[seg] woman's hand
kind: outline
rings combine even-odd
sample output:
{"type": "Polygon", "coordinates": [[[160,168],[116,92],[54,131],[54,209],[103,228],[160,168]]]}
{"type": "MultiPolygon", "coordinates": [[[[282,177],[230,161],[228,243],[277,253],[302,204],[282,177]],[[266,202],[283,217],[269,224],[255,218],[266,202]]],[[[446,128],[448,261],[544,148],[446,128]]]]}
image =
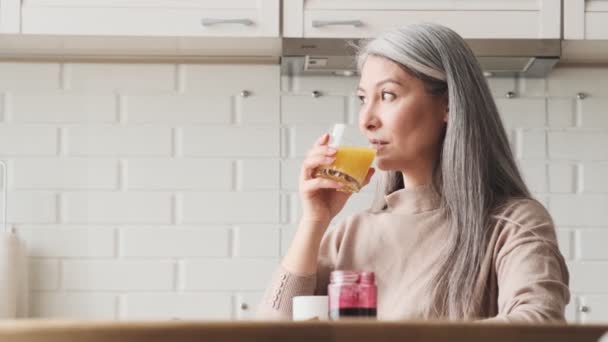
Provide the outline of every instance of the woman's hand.
{"type": "MultiPolygon", "coordinates": [[[[336,181],[323,178],[314,178],[314,172],[318,167],[331,164],[335,160],[336,150],[328,146],[329,134],[325,134],[319,138],[308,152],[306,157],[302,165],[299,184],[299,189],[302,206],[302,216],[301,220],[305,221],[322,223],[327,224],[341,211],[351,194],[338,191],[336,191],[344,185],[336,181]]],[[[370,168],[363,186],[368,184],[375,170],[370,168]]]]}

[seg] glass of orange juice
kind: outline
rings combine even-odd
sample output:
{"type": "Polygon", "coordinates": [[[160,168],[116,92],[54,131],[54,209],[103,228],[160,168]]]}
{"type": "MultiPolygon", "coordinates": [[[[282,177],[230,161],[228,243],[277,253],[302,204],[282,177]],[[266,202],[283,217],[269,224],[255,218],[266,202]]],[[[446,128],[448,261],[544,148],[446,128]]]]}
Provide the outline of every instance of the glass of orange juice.
{"type": "Polygon", "coordinates": [[[361,188],[370,167],[376,155],[376,150],[372,148],[366,138],[355,128],[342,124],[334,124],[330,138],[329,145],[337,150],[334,161],[331,165],[321,166],[315,172],[315,177],[319,177],[331,179],[340,182],[345,185],[339,191],[351,193],[358,192],[361,188]]]}

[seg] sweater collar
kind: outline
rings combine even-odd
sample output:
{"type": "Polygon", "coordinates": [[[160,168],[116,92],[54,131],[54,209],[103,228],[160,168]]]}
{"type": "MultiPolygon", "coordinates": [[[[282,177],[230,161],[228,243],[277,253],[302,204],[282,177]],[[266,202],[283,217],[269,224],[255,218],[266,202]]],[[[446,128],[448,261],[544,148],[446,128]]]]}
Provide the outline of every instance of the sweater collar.
{"type": "Polygon", "coordinates": [[[439,208],[441,200],[440,196],[433,188],[431,184],[410,188],[397,190],[390,194],[385,196],[386,203],[391,210],[395,210],[406,213],[418,213],[433,210],[439,208]]]}

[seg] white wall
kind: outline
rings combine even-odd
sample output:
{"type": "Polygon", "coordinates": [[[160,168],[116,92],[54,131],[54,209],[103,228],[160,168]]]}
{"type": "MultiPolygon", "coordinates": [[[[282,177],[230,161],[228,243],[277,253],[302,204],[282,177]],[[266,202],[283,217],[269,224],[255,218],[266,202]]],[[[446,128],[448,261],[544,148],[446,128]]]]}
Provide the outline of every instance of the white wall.
{"type": "MultiPolygon", "coordinates": [[[[10,161],[9,219],[29,245],[31,258],[32,315],[38,317],[109,318],[172,318],[221,319],[249,317],[276,263],[287,247],[298,217],[297,177],[302,156],[314,139],[336,121],[356,123],[358,101],[353,95],[356,78],[280,78],[278,66],[169,65],[140,64],[34,64],[0,63],[0,158],[10,161]],[[324,94],[315,100],[310,95],[313,89],[324,94]],[[251,91],[251,97],[240,97],[241,90],[251,91]]],[[[550,209],[558,226],[561,248],[569,261],[574,297],[567,314],[571,320],[608,320],[608,249],[604,245],[608,238],[608,149],[608,68],[559,68],[545,79],[491,79],[491,84],[526,177],[533,191],[550,209]],[[577,310],[583,303],[591,309],[586,315],[577,310]],[[576,100],[578,91],[588,93],[586,100],[576,100]],[[504,98],[509,90],[519,94],[515,99],[504,98]]],[[[371,189],[353,197],[341,217],[367,206],[372,196],[371,189]]]]}

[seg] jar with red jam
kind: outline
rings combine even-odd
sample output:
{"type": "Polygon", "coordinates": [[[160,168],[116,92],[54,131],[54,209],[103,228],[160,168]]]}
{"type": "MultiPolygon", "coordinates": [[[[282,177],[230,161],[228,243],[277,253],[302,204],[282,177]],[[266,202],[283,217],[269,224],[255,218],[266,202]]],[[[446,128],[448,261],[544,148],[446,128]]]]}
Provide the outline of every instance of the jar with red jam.
{"type": "Polygon", "coordinates": [[[376,318],[377,314],[377,289],[375,283],[374,272],[340,271],[333,271],[330,276],[330,283],[328,286],[329,308],[329,313],[330,319],[334,320],[354,318],[376,318]]]}

